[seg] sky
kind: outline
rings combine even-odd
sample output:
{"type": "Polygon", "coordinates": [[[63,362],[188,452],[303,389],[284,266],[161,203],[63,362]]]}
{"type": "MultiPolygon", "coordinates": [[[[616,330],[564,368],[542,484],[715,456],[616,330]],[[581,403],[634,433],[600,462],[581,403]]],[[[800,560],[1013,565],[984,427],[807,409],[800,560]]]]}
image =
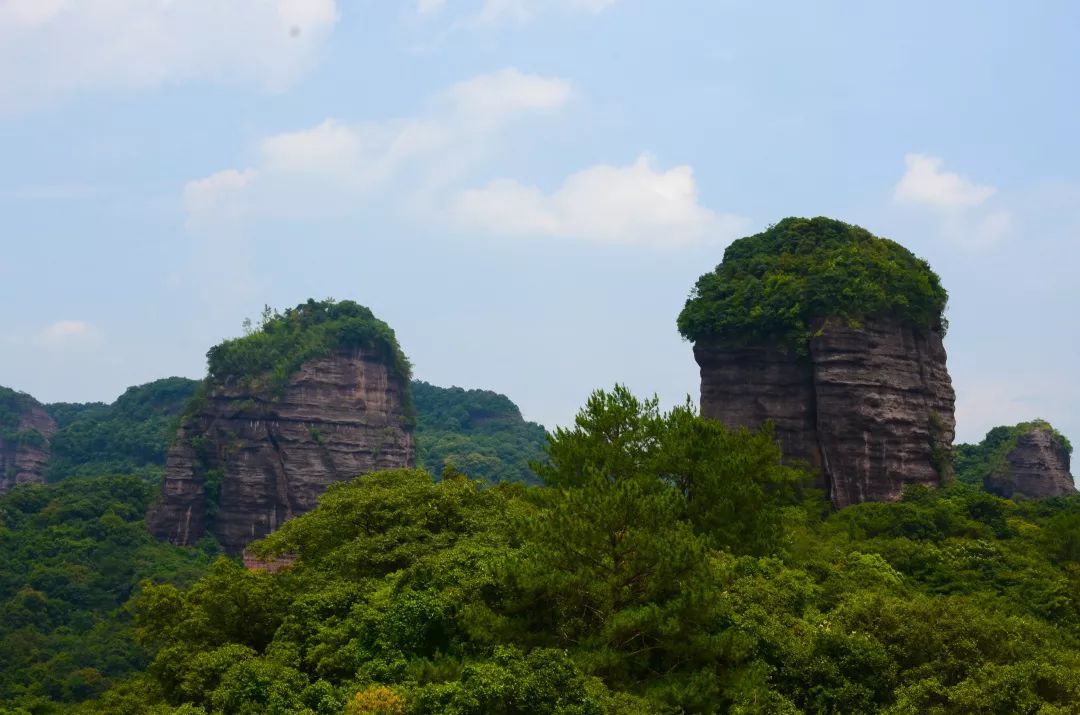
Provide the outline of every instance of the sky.
{"type": "Polygon", "coordinates": [[[1079,441],[1080,257],[1079,4],[1072,2],[783,2],[715,0],[0,0],[0,297],[5,307],[0,339],[0,382],[47,401],[111,401],[128,386],[171,375],[202,377],[206,351],[268,305],[283,309],[311,298],[355,299],[392,325],[420,380],[500,391],[519,404],[525,417],[550,427],[569,423],[592,390],[620,382],[669,406],[698,395],[698,369],[674,322],[696,278],[719,264],[726,244],[790,216],[832,216],[897,240],[931,263],[950,292],[946,346],[957,396],[958,440],[978,441],[989,427],[1043,417],[1079,441]]]}

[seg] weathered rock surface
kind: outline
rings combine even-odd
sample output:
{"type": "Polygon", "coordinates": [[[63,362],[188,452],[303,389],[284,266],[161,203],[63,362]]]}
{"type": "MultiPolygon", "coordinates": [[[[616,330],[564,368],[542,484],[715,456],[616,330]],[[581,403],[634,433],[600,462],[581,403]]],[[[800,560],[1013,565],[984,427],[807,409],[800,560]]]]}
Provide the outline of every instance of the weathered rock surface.
{"type": "Polygon", "coordinates": [[[701,369],[701,411],[703,416],[717,420],[730,427],[758,428],[768,420],[774,422],[775,434],[781,444],[786,460],[804,462],[815,472],[821,472],[822,459],[817,437],[813,366],[809,360],[801,359],[786,345],[731,346],[715,340],[697,342],[694,347],[694,355],[701,369]]]}
{"type": "Polygon", "coordinates": [[[1016,446],[1006,455],[1007,468],[985,477],[984,485],[987,490],[1006,498],[1022,497],[1035,499],[1073,494],[1077,491],[1070,469],[1070,454],[1054,437],[1051,431],[1045,428],[1037,428],[1017,438],[1016,446]]]}
{"type": "Polygon", "coordinates": [[[153,534],[177,544],[192,544],[210,528],[228,553],[240,553],[245,545],[270,533],[288,519],[311,510],[328,484],[353,478],[368,471],[413,466],[413,442],[405,411],[405,381],[392,372],[384,360],[366,349],[349,349],[304,363],[290,378],[279,394],[255,394],[232,385],[214,385],[201,412],[185,422],[167,456],[166,473],[161,502],[147,518],[153,534]]]}
{"type": "Polygon", "coordinates": [[[55,422],[38,403],[28,396],[19,394],[21,399],[8,405],[12,424],[0,431],[0,493],[21,484],[45,482],[45,468],[50,456],[49,440],[57,430],[55,422]]]}
{"type": "Polygon", "coordinates": [[[716,341],[698,342],[694,353],[701,368],[701,413],[733,427],[757,427],[771,419],[787,460],[808,464],[835,506],[899,498],[906,484],[938,485],[943,479],[954,434],[954,394],[946,367],[946,354],[938,332],[917,329],[893,320],[871,320],[856,328],[838,321],[827,322],[809,341],[809,355],[801,357],[784,345],[732,346],[716,341]]]}

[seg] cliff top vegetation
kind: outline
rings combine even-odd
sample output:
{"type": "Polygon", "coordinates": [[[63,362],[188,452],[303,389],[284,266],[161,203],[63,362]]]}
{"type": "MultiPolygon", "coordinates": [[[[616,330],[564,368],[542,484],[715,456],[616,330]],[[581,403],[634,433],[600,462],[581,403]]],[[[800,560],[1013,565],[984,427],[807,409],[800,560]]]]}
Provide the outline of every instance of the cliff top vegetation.
{"type": "Polygon", "coordinates": [[[23,414],[39,404],[31,395],[5,387],[0,387],[0,440],[36,444],[44,443],[44,437],[37,429],[19,429],[23,414]]]}
{"type": "Polygon", "coordinates": [[[820,216],[816,218],[786,218],[761,233],[736,240],[726,249],[723,262],[713,271],[700,277],[678,319],[679,332],[692,342],[713,337],[748,343],[778,339],[803,352],[818,320],[836,318],[856,324],[864,318],[890,316],[943,334],[948,324],[943,315],[948,295],[928,263],[892,240],[875,236],[863,228],[820,216]]]}
{"type": "Polygon", "coordinates": [[[407,382],[411,373],[410,363],[401,349],[391,328],[372,314],[371,310],[352,301],[327,299],[320,301],[311,300],[281,312],[266,307],[257,326],[245,320],[245,336],[227,340],[211,348],[207,353],[209,378],[216,382],[239,381],[254,387],[282,387],[291,375],[306,361],[329,354],[337,349],[359,347],[375,350],[385,358],[393,373],[407,382]]]}

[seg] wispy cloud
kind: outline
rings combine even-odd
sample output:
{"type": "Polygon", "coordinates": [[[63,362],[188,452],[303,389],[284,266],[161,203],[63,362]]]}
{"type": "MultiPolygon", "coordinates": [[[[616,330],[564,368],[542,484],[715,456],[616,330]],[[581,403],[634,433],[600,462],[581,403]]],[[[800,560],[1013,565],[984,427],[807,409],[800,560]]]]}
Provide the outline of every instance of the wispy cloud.
{"type": "Polygon", "coordinates": [[[599,15],[615,6],[620,0],[456,0],[452,2],[445,0],[416,0],[414,7],[415,17],[423,21],[430,21],[437,17],[447,16],[447,22],[443,24],[443,30],[451,34],[464,30],[485,31],[511,26],[524,26],[546,15],[557,15],[565,17],[599,15]]]}
{"type": "Polygon", "coordinates": [[[404,193],[430,191],[464,174],[492,149],[502,131],[514,121],[559,110],[569,101],[572,91],[570,83],[563,79],[524,73],[512,67],[455,84],[434,98],[427,112],[414,117],[371,121],[326,120],[310,128],[270,136],[259,142],[256,165],[242,169],[226,169],[188,183],[183,191],[190,226],[196,227],[225,219],[266,216],[335,216],[357,210],[359,202],[398,181],[405,181],[404,193]]]}
{"type": "Polygon", "coordinates": [[[573,12],[598,14],[615,5],[618,0],[484,0],[484,4],[475,18],[477,22],[489,24],[503,22],[525,23],[532,20],[539,14],[550,11],[573,12]]]}
{"type": "Polygon", "coordinates": [[[445,0],[417,0],[416,5],[416,13],[422,17],[434,15],[441,11],[445,4],[445,0]]]}
{"type": "Polygon", "coordinates": [[[26,110],[79,92],[151,88],[170,83],[190,81],[251,81],[273,90],[287,86],[311,64],[322,41],[339,18],[336,0],[185,0],[181,2],[148,2],[144,0],[3,0],[0,4],[0,113],[26,110]]]}
{"type": "Polygon", "coordinates": [[[40,342],[49,347],[62,347],[89,346],[99,343],[102,337],[101,331],[87,321],[81,320],[59,320],[43,328],[39,335],[40,342]]]}
{"type": "Polygon", "coordinates": [[[471,187],[468,180],[496,153],[506,129],[516,122],[557,112],[570,102],[574,90],[568,81],[507,68],[457,83],[433,97],[426,111],[414,117],[369,121],[326,120],[310,128],[268,136],[257,145],[257,160],[250,167],[225,169],[189,182],[183,190],[189,229],[218,232],[226,224],[234,235],[236,222],[269,218],[347,217],[364,211],[365,203],[379,195],[381,205],[397,203],[412,219],[442,225],[448,220],[462,230],[505,236],[557,237],[613,243],[673,245],[701,239],[731,240],[747,223],[739,216],[713,211],[700,203],[692,166],[657,168],[645,154],[626,166],[600,164],[572,173],[551,194],[510,177],[471,187]]]}

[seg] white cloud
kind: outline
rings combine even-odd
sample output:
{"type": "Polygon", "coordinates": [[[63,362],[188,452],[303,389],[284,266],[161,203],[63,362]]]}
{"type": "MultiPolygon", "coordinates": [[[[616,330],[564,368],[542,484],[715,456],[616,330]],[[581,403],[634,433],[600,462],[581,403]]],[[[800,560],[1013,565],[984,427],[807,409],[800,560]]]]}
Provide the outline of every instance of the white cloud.
{"type": "Polygon", "coordinates": [[[253,216],[308,216],[339,215],[356,210],[359,201],[403,178],[412,179],[412,191],[432,191],[463,174],[498,141],[499,133],[512,122],[527,116],[554,111],[565,105],[571,95],[571,86],[566,80],[527,74],[511,68],[458,83],[437,96],[430,111],[420,116],[384,121],[350,122],[330,118],[309,129],[269,136],[259,144],[257,165],[244,169],[227,169],[187,183],[183,191],[190,226],[203,226],[215,222],[253,216]]]}
{"type": "Polygon", "coordinates": [[[614,5],[618,0],[485,0],[476,20],[482,23],[493,23],[507,21],[521,23],[530,21],[538,14],[547,10],[560,10],[564,12],[584,12],[592,14],[599,14],[614,5]]]}
{"type": "Polygon", "coordinates": [[[416,6],[416,13],[421,16],[427,16],[435,14],[442,10],[445,4],[445,0],[418,0],[416,6]]]}
{"type": "Polygon", "coordinates": [[[338,18],[336,0],[60,0],[0,0],[0,112],[25,110],[73,93],[98,90],[152,88],[166,83],[196,80],[223,81],[252,81],[272,90],[286,86],[313,61],[317,49],[338,18]]]}
{"type": "Polygon", "coordinates": [[[482,188],[461,192],[454,201],[452,213],[460,224],[497,235],[562,237],[613,243],[624,242],[670,245],[705,238],[730,240],[746,227],[745,219],[729,214],[720,214],[700,205],[691,166],[678,166],[665,171],[654,169],[647,157],[642,156],[629,166],[598,165],[570,175],[558,190],[549,194],[509,179],[495,181],[482,188]]]}
{"type": "Polygon", "coordinates": [[[993,186],[980,185],[961,175],[943,170],[943,159],[935,157],[914,153],[905,156],[906,171],[894,190],[894,199],[899,203],[919,204],[941,209],[969,208],[981,205],[997,191],[993,186]]]}
{"type": "Polygon", "coordinates": [[[969,250],[980,251],[997,247],[1012,237],[1014,226],[1014,212],[1006,208],[998,208],[1002,202],[995,187],[976,183],[967,177],[944,170],[944,162],[941,158],[914,153],[905,156],[906,170],[894,190],[893,199],[897,204],[931,210],[924,218],[935,221],[939,234],[951,243],[969,250]]]}
{"type": "Polygon", "coordinates": [[[84,345],[96,343],[100,340],[100,332],[88,322],[80,320],[60,320],[53,323],[42,330],[39,337],[42,343],[48,346],[61,347],[84,345]]]}
{"type": "Polygon", "coordinates": [[[310,128],[270,136],[258,143],[254,165],[242,169],[226,169],[187,183],[183,192],[189,227],[205,234],[237,234],[238,221],[271,218],[344,217],[398,197],[398,207],[413,218],[441,223],[448,219],[461,228],[501,235],[527,235],[668,245],[703,239],[730,240],[747,226],[743,219],[701,206],[691,166],[656,169],[645,155],[626,166],[597,165],[571,175],[551,194],[507,178],[470,190],[462,190],[465,181],[501,142],[506,128],[519,119],[553,113],[568,104],[574,92],[565,79],[535,75],[508,68],[455,84],[435,96],[428,111],[417,116],[383,121],[351,122],[330,118],[310,128]]]}

